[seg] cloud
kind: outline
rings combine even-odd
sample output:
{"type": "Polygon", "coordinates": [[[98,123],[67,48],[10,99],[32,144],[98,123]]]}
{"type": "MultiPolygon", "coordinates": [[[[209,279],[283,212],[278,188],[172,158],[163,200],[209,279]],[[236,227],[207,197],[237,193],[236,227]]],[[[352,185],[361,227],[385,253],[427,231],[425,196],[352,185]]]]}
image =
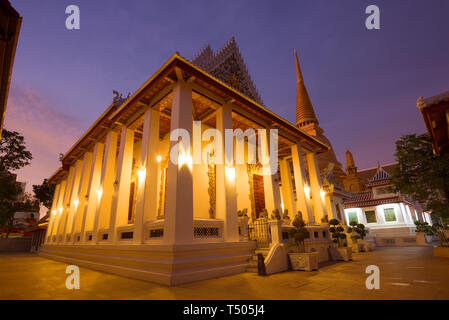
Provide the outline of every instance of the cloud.
{"type": "Polygon", "coordinates": [[[42,180],[49,177],[60,167],[59,154],[67,151],[82,133],[84,127],[80,120],[57,111],[57,106],[48,99],[32,89],[25,88],[17,83],[13,83],[9,95],[4,126],[5,129],[17,131],[25,137],[25,141],[27,148],[33,154],[33,159],[30,166],[25,167],[17,172],[18,180],[27,183],[26,191],[31,193],[33,184],[40,184],[42,180]]]}

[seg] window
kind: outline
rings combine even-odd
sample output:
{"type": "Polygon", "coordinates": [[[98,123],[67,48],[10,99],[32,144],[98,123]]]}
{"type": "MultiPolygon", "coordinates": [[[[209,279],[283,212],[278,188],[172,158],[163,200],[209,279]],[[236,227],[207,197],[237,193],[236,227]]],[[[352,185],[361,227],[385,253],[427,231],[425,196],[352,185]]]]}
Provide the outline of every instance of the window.
{"type": "Polygon", "coordinates": [[[377,222],[376,215],[374,210],[369,210],[371,211],[365,211],[365,214],[367,223],[375,223],[377,222]]]}
{"type": "Polygon", "coordinates": [[[358,223],[358,219],[357,214],[356,212],[349,212],[348,215],[348,219],[349,223],[353,221],[356,221],[354,222],[358,223]]]}
{"type": "Polygon", "coordinates": [[[396,217],[395,213],[394,208],[386,208],[388,209],[384,209],[384,214],[386,223],[387,222],[392,222],[396,221],[396,217]]]}
{"type": "Polygon", "coordinates": [[[376,194],[378,195],[382,195],[392,193],[392,191],[391,187],[383,187],[381,188],[377,188],[376,190],[376,194]]]}

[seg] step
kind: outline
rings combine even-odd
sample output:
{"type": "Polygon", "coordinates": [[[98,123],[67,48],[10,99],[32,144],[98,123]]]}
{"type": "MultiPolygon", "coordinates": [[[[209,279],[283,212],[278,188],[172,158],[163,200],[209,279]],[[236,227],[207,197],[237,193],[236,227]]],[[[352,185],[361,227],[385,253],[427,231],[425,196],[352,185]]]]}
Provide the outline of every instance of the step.
{"type": "Polygon", "coordinates": [[[247,267],[246,270],[246,272],[253,273],[258,273],[258,268],[256,267],[247,267]]]}

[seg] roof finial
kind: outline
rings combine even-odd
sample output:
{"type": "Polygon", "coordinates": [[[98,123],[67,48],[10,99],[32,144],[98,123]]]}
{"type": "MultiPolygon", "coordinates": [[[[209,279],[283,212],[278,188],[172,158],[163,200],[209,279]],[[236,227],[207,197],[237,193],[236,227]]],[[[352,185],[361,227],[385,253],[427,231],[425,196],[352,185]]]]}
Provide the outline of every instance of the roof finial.
{"type": "Polygon", "coordinates": [[[300,127],[309,123],[314,123],[319,124],[317,119],[311,102],[306,88],[304,82],[303,76],[301,70],[297,53],[296,49],[294,49],[295,59],[296,64],[297,86],[297,91],[296,114],[296,126],[300,127]]]}

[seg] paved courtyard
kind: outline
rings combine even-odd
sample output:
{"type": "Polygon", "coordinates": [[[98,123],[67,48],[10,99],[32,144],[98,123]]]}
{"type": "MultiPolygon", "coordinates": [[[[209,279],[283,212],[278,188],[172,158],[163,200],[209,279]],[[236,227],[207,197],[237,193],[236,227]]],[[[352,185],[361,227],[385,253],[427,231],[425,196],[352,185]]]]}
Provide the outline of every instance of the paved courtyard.
{"type": "Polygon", "coordinates": [[[372,252],[354,254],[352,262],[328,263],[315,272],[289,272],[263,277],[251,273],[247,273],[172,287],[160,285],[99,272],[80,267],[80,290],[69,290],[64,286],[67,276],[65,272],[66,264],[46,259],[33,254],[17,253],[0,253],[0,299],[449,299],[449,259],[433,257],[432,247],[410,247],[408,248],[378,248],[372,252]],[[365,281],[368,275],[364,271],[368,265],[377,265],[380,269],[380,290],[368,290],[365,286],[365,281]]]}

